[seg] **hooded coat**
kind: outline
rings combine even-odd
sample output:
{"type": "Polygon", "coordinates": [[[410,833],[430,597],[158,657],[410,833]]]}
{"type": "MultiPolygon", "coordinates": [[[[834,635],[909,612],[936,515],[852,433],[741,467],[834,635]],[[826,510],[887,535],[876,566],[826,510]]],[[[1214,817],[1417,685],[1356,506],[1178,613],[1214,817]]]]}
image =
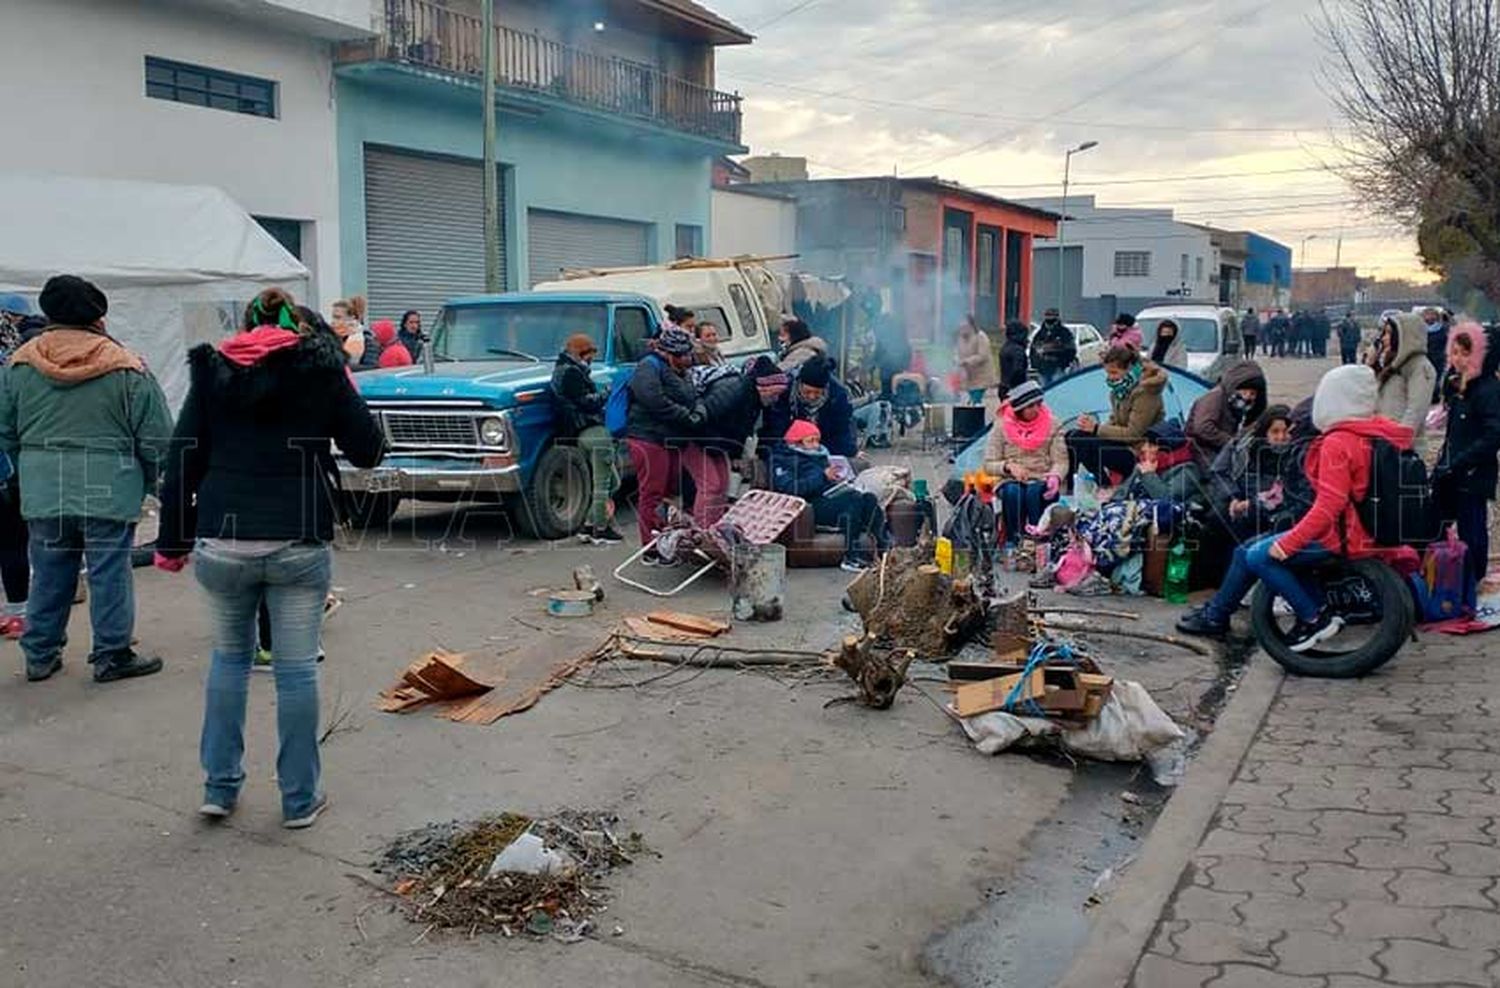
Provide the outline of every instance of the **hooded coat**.
{"type": "Polygon", "coordinates": [[[816,357],[827,358],[829,350],[826,342],[818,336],[811,336],[806,339],[791,344],[779,358],[778,365],[782,370],[790,373],[816,357]]]}
{"type": "Polygon", "coordinates": [[[1414,316],[1401,316],[1398,320],[1398,349],[1391,363],[1379,372],[1376,414],[1401,424],[1411,430],[1414,436],[1420,436],[1425,428],[1425,422],[1436,380],[1436,370],[1428,358],[1425,327],[1419,318],[1414,316]]]}
{"type": "Polygon", "coordinates": [[[965,390],[987,390],[997,383],[994,357],[988,336],[977,328],[967,333],[960,331],[957,342],[957,357],[965,390]]]}
{"type": "Polygon", "coordinates": [[[83,517],[130,523],[139,517],[144,496],[155,489],[169,452],[172,420],[164,394],[139,357],[102,332],[82,327],[52,326],[17,349],[0,375],[0,449],[15,466],[20,479],[22,516],[27,519],[83,517]]]}
{"type": "Polygon", "coordinates": [[[1356,558],[1374,554],[1379,549],[1360,521],[1355,505],[1367,496],[1370,483],[1372,441],[1380,437],[1402,451],[1412,449],[1413,433],[1408,427],[1376,415],[1377,387],[1372,369],[1358,365],[1347,365],[1327,372],[1314,393],[1313,423],[1322,434],[1310,444],[1303,468],[1314,494],[1313,503],[1301,520],[1276,543],[1289,557],[1315,543],[1330,551],[1356,558]]]}
{"type": "Polygon", "coordinates": [[[1031,343],[1030,359],[1032,367],[1043,373],[1049,374],[1066,370],[1077,361],[1077,346],[1072,330],[1059,320],[1049,320],[1043,322],[1031,343]]]}
{"type": "Polygon", "coordinates": [[[698,445],[726,453],[730,459],[738,459],[743,453],[745,443],[754,431],[760,418],[761,408],[759,393],[753,380],[744,374],[724,367],[724,372],[712,375],[700,392],[705,411],[705,419],[697,433],[698,445]]]}
{"type": "Polygon", "coordinates": [[[1450,337],[1463,332],[1473,340],[1476,363],[1482,370],[1467,377],[1461,390],[1452,384],[1445,390],[1448,418],[1444,444],[1437,461],[1433,485],[1452,484],[1452,493],[1491,500],[1495,498],[1500,469],[1496,454],[1500,454],[1500,382],[1495,373],[1500,364],[1500,348],[1492,347],[1485,332],[1472,324],[1458,324],[1450,332],[1450,337]]]}
{"type": "Polygon", "coordinates": [[[557,357],[550,383],[557,434],[561,438],[575,438],[586,428],[603,424],[603,414],[606,397],[592,380],[590,367],[571,352],[564,350],[557,357]]]}
{"type": "Polygon", "coordinates": [[[383,432],[350,380],[340,342],[328,334],[297,335],[285,330],[266,327],[231,338],[218,348],[203,343],[189,353],[190,387],[173,436],[173,455],[162,490],[158,551],[169,559],[188,555],[197,537],[330,542],[338,512],[331,442],[353,466],[367,469],[378,465],[387,450],[383,432]]]}
{"type": "Polygon", "coordinates": [[[1257,362],[1247,360],[1238,362],[1225,369],[1218,384],[1195,401],[1190,411],[1186,432],[1201,465],[1211,464],[1222,450],[1234,440],[1245,423],[1254,422],[1267,407],[1267,383],[1264,371],[1257,362]],[[1236,415],[1229,400],[1240,388],[1254,388],[1258,394],[1245,416],[1236,415]]]}
{"type": "Polygon", "coordinates": [[[630,403],[627,419],[627,437],[661,446],[687,444],[705,422],[706,410],[688,377],[670,368],[664,358],[652,355],[638,362],[629,381],[630,403]]]}
{"type": "Polygon", "coordinates": [[[1187,351],[1185,337],[1179,325],[1174,335],[1164,343],[1160,337],[1159,329],[1154,337],[1151,352],[1147,355],[1154,363],[1165,366],[1187,367],[1187,351]]]}
{"type": "Polygon", "coordinates": [[[1012,322],[1006,326],[1006,338],[1000,352],[1000,386],[1002,400],[1009,390],[1028,380],[1028,365],[1027,340],[1029,329],[1024,323],[1012,322]]]}
{"type": "Polygon", "coordinates": [[[1111,393],[1111,413],[1108,421],[1099,424],[1096,434],[1100,437],[1125,442],[1138,442],[1145,437],[1146,430],[1163,420],[1165,412],[1163,393],[1168,382],[1168,372],[1151,362],[1142,362],[1142,376],[1134,388],[1122,398],[1111,393]]]}

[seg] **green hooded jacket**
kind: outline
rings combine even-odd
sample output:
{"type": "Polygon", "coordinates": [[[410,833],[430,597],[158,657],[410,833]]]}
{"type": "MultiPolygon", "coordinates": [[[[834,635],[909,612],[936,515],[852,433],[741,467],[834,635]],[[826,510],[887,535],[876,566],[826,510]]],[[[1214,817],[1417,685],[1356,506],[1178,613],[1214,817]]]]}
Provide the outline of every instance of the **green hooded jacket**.
{"type": "Polygon", "coordinates": [[[64,517],[82,517],[125,522],[137,521],[145,494],[154,492],[164,467],[173,426],[165,395],[138,357],[100,331],[74,327],[51,327],[14,352],[9,365],[0,372],[0,451],[9,457],[20,478],[22,516],[29,520],[64,517]]]}

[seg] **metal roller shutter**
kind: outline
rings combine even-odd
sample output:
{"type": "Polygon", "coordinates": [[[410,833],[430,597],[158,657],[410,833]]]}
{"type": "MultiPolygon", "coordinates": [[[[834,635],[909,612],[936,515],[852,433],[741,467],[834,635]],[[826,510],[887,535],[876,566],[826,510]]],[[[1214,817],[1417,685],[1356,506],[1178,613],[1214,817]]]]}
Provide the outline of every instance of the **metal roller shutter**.
{"type": "MultiPolygon", "coordinates": [[[[478,162],[397,152],[365,147],[367,284],[370,318],[397,319],[406,308],[421,311],[426,326],[431,327],[442,303],[454,296],[484,292],[484,257],[482,167],[478,162]]],[[[506,237],[501,229],[502,273],[505,269],[506,237]]],[[[501,216],[506,216],[502,197],[501,216]]]]}
{"type": "Polygon", "coordinates": [[[528,256],[531,285],[556,279],[561,270],[571,268],[619,267],[649,264],[649,225],[589,216],[537,210],[529,210],[528,230],[529,234],[528,256]]]}

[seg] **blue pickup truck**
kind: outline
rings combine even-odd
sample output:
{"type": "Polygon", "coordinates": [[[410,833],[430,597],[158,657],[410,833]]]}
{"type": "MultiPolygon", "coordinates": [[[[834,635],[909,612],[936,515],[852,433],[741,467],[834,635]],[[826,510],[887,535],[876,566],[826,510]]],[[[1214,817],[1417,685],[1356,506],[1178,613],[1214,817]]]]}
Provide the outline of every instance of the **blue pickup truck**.
{"type": "Polygon", "coordinates": [[[634,293],[579,291],[457,297],[444,306],[431,335],[431,371],[424,365],[357,375],[357,385],[385,431],[392,450],[380,467],[365,471],[341,462],[341,478],[352,515],[361,526],[384,526],[404,498],[460,504],[499,503],[526,534],[554,540],[575,533],[585,521],[591,484],[587,459],[574,447],[554,442],[554,414],[549,383],[556,356],[569,334],[588,333],[602,346],[592,375],[603,390],[647,352],[645,341],[659,330],[662,318],[654,299],[634,293]]]}

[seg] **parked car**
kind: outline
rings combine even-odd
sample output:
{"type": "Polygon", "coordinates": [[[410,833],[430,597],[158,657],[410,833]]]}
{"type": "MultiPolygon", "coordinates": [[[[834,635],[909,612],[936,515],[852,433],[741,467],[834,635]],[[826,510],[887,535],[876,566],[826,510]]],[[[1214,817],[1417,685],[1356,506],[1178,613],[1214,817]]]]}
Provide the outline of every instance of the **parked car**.
{"type": "Polygon", "coordinates": [[[1136,323],[1142,334],[1147,354],[1155,344],[1157,328],[1163,320],[1169,319],[1176,323],[1185,345],[1186,355],[1185,369],[1212,382],[1217,381],[1225,366],[1239,359],[1244,349],[1237,310],[1211,303],[1172,302],[1151,305],[1137,313],[1136,323]]]}
{"type": "Polygon", "coordinates": [[[572,535],[585,521],[591,493],[589,460],[574,446],[554,443],[555,425],[549,384],[555,358],[567,336],[585,331],[601,345],[602,355],[594,364],[593,378],[604,389],[646,353],[646,342],[663,324],[655,300],[640,294],[580,290],[467,297],[450,300],[442,309],[431,337],[432,370],[421,365],[357,375],[357,386],[380,421],[392,450],[378,468],[363,471],[341,461],[341,478],[346,498],[357,523],[385,525],[403,499],[456,503],[499,503],[524,532],[548,540],[572,535]]]}

